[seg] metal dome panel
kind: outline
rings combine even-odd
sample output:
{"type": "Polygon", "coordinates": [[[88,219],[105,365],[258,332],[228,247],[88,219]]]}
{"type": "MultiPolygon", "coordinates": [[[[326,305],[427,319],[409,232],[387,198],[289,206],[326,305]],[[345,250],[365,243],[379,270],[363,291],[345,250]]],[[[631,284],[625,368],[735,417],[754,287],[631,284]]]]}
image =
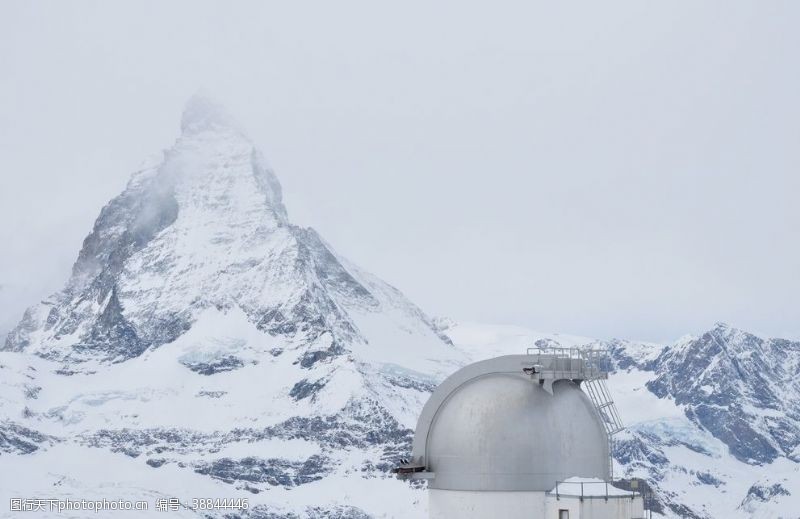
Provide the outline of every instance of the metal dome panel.
{"type": "Polygon", "coordinates": [[[556,481],[575,476],[607,478],[610,471],[608,437],[603,423],[592,403],[576,382],[570,379],[558,379],[552,385],[552,394],[523,370],[532,363],[530,355],[511,355],[480,362],[464,367],[444,381],[431,396],[420,417],[414,439],[413,461],[424,467],[429,480],[429,488],[449,490],[548,491],[556,481]]]}

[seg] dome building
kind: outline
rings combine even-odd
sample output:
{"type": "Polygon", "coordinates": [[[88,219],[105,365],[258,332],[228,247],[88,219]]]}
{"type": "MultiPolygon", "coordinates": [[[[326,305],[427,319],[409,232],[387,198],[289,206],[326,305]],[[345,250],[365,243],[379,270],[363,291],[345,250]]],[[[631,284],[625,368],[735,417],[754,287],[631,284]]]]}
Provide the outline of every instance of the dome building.
{"type": "Polygon", "coordinates": [[[610,438],[622,428],[618,415],[605,387],[604,351],[548,348],[529,350],[528,354],[503,356],[468,365],[447,378],[434,392],[424,407],[417,424],[411,460],[396,469],[399,478],[428,481],[430,519],[478,518],[627,519],[644,517],[642,496],[638,493],[617,488],[611,484],[610,438]]]}

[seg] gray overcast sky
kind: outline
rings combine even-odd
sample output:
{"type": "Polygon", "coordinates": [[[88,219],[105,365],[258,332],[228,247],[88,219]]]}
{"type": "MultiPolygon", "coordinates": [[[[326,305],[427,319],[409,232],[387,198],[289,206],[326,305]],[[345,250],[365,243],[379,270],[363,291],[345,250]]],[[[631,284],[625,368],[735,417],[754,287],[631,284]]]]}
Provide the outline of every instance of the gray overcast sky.
{"type": "Polygon", "coordinates": [[[719,320],[773,336],[800,337],[800,30],[800,2],[564,2],[349,2],[38,2],[5,0],[0,6],[0,294],[0,333],[20,317],[24,307],[60,287],[100,208],[123,188],[130,173],[151,153],[170,146],[177,133],[182,104],[200,87],[213,94],[236,115],[269,157],[282,182],[290,215],[297,223],[314,226],[341,253],[395,285],[431,314],[484,322],[520,324],[547,331],[664,340],[704,329],[719,320]]]}

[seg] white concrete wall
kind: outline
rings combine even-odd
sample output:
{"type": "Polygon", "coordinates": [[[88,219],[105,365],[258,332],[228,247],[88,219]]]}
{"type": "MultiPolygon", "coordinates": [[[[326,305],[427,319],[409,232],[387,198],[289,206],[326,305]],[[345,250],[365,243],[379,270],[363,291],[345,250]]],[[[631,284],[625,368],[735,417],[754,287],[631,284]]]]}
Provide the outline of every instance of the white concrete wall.
{"type": "Polygon", "coordinates": [[[640,518],[644,517],[642,497],[632,499],[628,498],[623,498],[609,499],[607,503],[604,499],[585,499],[581,504],[580,519],[623,519],[640,518]]]}
{"type": "Polygon", "coordinates": [[[512,491],[457,491],[434,489],[429,489],[429,513],[431,519],[533,519],[545,516],[546,493],[542,492],[512,491]]]}
{"type": "Polygon", "coordinates": [[[540,517],[543,519],[559,519],[559,510],[569,510],[569,519],[581,519],[581,503],[579,498],[571,497],[562,497],[558,500],[553,496],[547,496],[545,513],[540,517]]]}
{"type": "Polygon", "coordinates": [[[627,498],[595,499],[586,499],[582,501],[577,497],[562,496],[559,500],[542,492],[512,491],[455,491],[435,489],[429,489],[429,517],[433,519],[559,519],[559,510],[569,510],[569,519],[630,519],[644,517],[642,497],[634,499],[627,498]]]}

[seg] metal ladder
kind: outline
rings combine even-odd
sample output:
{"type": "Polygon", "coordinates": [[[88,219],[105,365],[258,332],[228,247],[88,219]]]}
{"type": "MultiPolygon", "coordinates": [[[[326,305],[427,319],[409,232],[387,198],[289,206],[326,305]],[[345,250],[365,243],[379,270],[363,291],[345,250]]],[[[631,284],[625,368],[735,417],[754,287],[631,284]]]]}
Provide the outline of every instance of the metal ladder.
{"type": "Polygon", "coordinates": [[[618,411],[610,394],[604,378],[591,378],[583,381],[582,385],[586,393],[589,397],[601,418],[606,431],[609,444],[610,467],[612,480],[613,478],[613,436],[623,430],[624,426],[620,417],[618,411]]]}

